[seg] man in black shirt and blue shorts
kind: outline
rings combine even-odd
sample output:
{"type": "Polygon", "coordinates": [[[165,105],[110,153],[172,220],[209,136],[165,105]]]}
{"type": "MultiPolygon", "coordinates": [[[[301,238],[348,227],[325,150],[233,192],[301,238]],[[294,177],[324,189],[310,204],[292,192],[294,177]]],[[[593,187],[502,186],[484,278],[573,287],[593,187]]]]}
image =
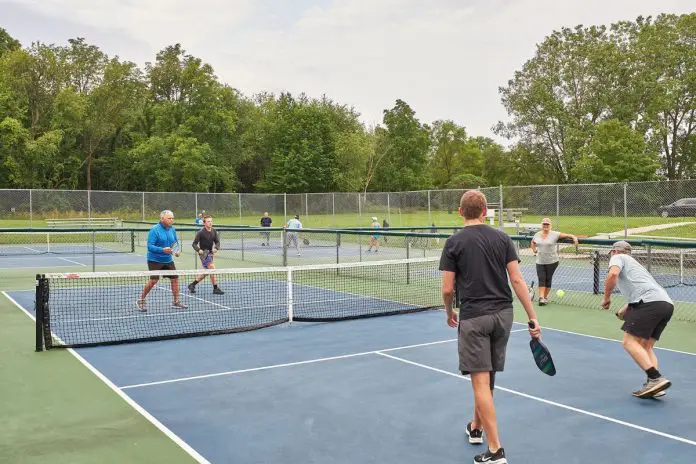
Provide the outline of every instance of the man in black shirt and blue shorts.
{"type": "Polygon", "coordinates": [[[464,229],[449,238],[444,245],[440,263],[442,274],[442,290],[448,326],[458,328],[459,369],[463,375],[470,375],[474,394],[474,409],[473,420],[465,428],[471,444],[482,444],[485,431],[489,449],[474,457],[474,463],[507,464],[504,450],[499,440],[493,395],[495,372],[504,371],[506,349],[513,322],[513,311],[511,285],[535,328],[529,330],[532,337],[540,337],[540,329],[527,287],[519,267],[519,259],[513,243],[507,234],[486,225],[487,203],[485,195],[477,190],[469,190],[461,197],[459,212],[464,218],[464,229]],[[459,306],[459,315],[454,310],[454,305],[459,306]],[[458,301],[454,302],[455,286],[458,301]]]}
{"type": "MultiPolygon", "coordinates": [[[[214,253],[220,249],[220,242],[219,235],[216,230],[212,227],[212,216],[204,216],[204,227],[198,231],[193,241],[192,246],[199,255],[203,268],[208,269],[216,269],[213,260],[214,253]]],[[[196,291],[196,285],[204,279],[207,274],[200,274],[192,283],[188,285],[188,290],[193,295],[196,291]]],[[[213,285],[213,294],[220,295],[225,293],[218,287],[215,274],[210,274],[210,278],[213,285]]]]}

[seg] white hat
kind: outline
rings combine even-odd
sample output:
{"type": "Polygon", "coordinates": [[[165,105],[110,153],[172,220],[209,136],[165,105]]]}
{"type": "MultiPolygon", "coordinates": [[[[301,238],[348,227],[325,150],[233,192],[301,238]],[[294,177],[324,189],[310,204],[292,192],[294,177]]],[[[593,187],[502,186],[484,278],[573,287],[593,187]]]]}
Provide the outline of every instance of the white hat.
{"type": "Polygon", "coordinates": [[[377,221],[379,219],[377,217],[373,217],[371,218],[373,221],[377,221]]]}

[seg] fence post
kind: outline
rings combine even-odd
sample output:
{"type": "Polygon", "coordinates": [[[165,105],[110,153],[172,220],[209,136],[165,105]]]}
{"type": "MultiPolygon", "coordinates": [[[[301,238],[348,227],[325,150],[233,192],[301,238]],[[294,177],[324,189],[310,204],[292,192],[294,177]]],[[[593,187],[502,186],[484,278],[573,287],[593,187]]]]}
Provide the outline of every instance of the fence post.
{"type": "Polygon", "coordinates": [[[392,223],[391,222],[390,211],[390,194],[391,193],[387,192],[387,214],[388,222],[392,223]]]}
{"type": "Polygon", "coordinates": [[[287,222],[287,193],[285,193],[283,194],[284,204],[283,208],[284,210],[284,224],[288,223],[287,222]]]}
{"type": "Polygon", "coordinates": [[[305,193],[305,216],[309,216],[308,209],[308,195],[309,194],[305,193]]]}
{"type": "Polygon", "coordinates": [[[198,216],[198,194],[196,191],[194,197],[195,198],[194,203],[195,210],[194,214],[194,218],[197,218],[198,216]]]}
{"type": "Polygon", "coordinates": [[[429,190],[427,191],[428,201],[428,205],[429,223],[427,224],[432,224],[431,202],[431,190],[429,190]]]}
{"type": "Polygon", "coordinates": [[[32,189],[29,189],[29,203],[30,223],[30,228],[33,227],[33,213],[32,194],[32,189]]]}
{"type": "Polygon", "coordinates": [[[628,237],[628,233],[627,232],[628,228],[627,221],[627,187],[628,183],[624,182],[623,190],[624,216],[624,237],[628,237]]]}
{"type": "Polygon", "coordinates": [[[242,206],[241,197],[241,193],[238,193],[238,202],[239,212],[240,224],[241,226],[242,218],[242,206]]]}
{"type": "Polygon", "coordinates": [[[145,222],[145,192],[142,192],[142,219],[141,217],[142,222],[145,222]]]}
{"type": "Polygon", "coordinates": [[[503,210],[504,206],[503,197],[503,187],[501,183],[499,186],[499,226],[501,230],[504,230],[504,223],[503,210]]]}
{"type": "Polygon", "coordinates": [[[88,221],[90,224],[91,226],[91,216],[92,218],[91,211],[91,190],[87,190],[87,201],[88,217],[88,221]]]}
{"type": "Polygon", "coordinates": [[[332,192],[332,211],[333,223],[334,227],[337,227],[335,213],[335,193],[332,192]]]}
{"type": "Polygon", "coordinates": [[[560,225],[560,200],[559,189],[559,185],[556,185],[556,227],[558,228],[560,225]]]}

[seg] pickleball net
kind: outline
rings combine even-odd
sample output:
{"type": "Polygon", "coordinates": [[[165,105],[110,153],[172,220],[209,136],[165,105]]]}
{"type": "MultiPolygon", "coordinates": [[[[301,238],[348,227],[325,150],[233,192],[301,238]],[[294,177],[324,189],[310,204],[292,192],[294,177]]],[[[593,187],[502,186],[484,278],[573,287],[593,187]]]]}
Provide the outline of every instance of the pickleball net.
{"type": "Polygon", "coordinates": [[[187,287],[202,271],[168,271],[57,273],[36,275],[36,350],[63,347],[80,347],[149,341],[254,330],[290,322],[325,322],[410,313],[442,307],[441,284],[438,257],[402,260],[296,266],[280,268],[258,268],[205,270],[206,277],[191,295],[187,287]],[[160,276],[158,283],[147,296],[144,313],[135,304],[145,285],[153,276],[160,276]],[[189,307],[183,309],[172,306],[175,298],[168,276],[176,277],[180,301],[189,307]],[[223,295],[214,294],[210,276],[215,276],[223,295]]]}

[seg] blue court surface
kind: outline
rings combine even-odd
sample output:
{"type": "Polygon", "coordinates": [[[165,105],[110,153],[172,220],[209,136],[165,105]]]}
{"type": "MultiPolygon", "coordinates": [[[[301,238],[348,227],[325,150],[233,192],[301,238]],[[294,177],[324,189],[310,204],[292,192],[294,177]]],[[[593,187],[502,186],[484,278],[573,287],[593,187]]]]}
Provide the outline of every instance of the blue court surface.
{"type": "MultiPolygon", "coordinates": [[[[456,330],[447,327],[441,310],[413,314],[328,323],[290,323],[250,332],[164,341],[79,349],[75,352],[113,384],[117,392],[138,405],[201,463],[399,463],[469,463],[483,448],[468,444],[464,430],[472,414],[472,393],[469,381],[457,372],[456,330]]],[[[510,463],[688,463],[696,461],[696,355],[659,349],[660,370],[674,383],[663,399],[640,400],[630,395],[645,379],[618,342],[547,329],[542,334],[552,353],[559,373],[548,378],[536,368],[530,352],[525,324],[514,324],[505,371],[497,376],[495,396],[501,438],[510,463]]],[[[10,296],[28,311],[33,309],[32,291],[9,292],[10,296]]]]}
{"type": "MultiPolygon", "coordinates": [[[[14,255],[0,256],[0,269],[44,268],[48,272],[61,272],[60,268],[68,267],[75,268],[75,266],[85,267],[84,271],[90,271],[92,266],[93,258],[92,253],[81,253],[20,255],[14,255]]],[[[145,270],[145,256],[132,253],[106,253],[104,254],[96,254],[93,259],[98,267],[140,264],[145,270]]]]}

